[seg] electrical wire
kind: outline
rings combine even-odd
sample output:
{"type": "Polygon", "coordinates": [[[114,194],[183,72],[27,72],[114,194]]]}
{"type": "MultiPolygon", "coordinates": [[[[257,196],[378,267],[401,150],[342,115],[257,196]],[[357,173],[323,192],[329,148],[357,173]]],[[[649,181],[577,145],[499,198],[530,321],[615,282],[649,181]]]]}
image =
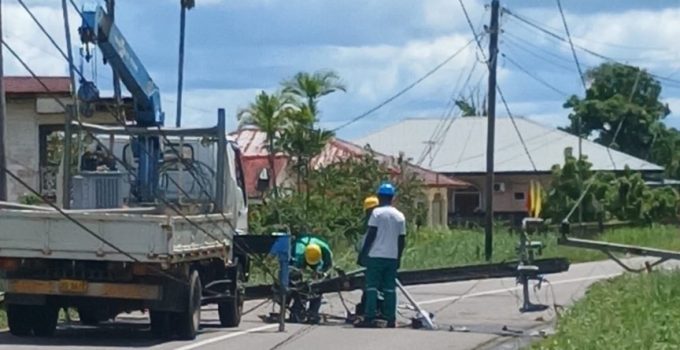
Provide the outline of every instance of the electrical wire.
{"type": "Polygon", "coordinates": [[[504,53],[501,53],[502,57],[503,57],[509,62],[516,67],[521,71],[530,77],[558,94],[563,97],[568,97],[569,94],[559,89],[553,85],[549,83],[537,75],[529,71],[504,53]]]}
{"type": "Polygon", "coordinates": [[[562,21],[570,46],[573,58],[581,81],[585,92],[587,89],[587,87],[584,74],[577,56],[571,36],[563,9],[561,4],[561,0],[556,0],[557,6],[559,10],[562,21]]]}
{"type": "MultiPolygon", "coordinates": [[[[525,141],[515,121],[515,119],[512,113],[501,89],[499,84],[496,84],[496,89],[507,113],[517,134],[527,156],[531,164],[534,171],[537,171],[537,168],[533,159],[528,149],[525,141]]],[[[493,63],[490,59],[487,59],[478,36],[473,26],[466,8],[462,0],[459,0],[459,4],[460,4],[464,14],[469,27],[472,33],[480,53],[489,66],[493,63]]],[[[493,60],[497,60],[498,52],[493,55],[493,60]]]]}
{"type": "Polygon", "coordinates": [[[464,51],[467,47],[473,43],[474,39],[467,42],[465,45],[449,56],[443,61],[410,84],[398,92],[374,107],[331,130],[336,132],[365,118],[401,96],[412,89],[431,76],[464,51]]]}

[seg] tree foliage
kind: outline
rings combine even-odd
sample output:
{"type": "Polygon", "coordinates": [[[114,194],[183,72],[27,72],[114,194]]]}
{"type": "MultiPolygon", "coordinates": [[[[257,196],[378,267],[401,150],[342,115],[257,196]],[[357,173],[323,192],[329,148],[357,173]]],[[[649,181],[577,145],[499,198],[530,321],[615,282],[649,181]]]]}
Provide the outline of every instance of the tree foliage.
{"type": "Polygon", "coordinates": [[[337,74],[331,71],[321,71],[313,73],[302,72],[283,82],[281,93],[276,95],[260,94],[249,108],[243,112],[245,116],[250,116],[250,122],[259,127],[264,126],[272,149],[285,153],[289,157],[296,179],[294,188],[284,188],[280,197],[271,196],[265,197],[265,203],[251,210],[250,227],[253,232],[269,232],[279,229],[283,225],[293,232],[310,232],[335,239],[355,238],[363,231],[363,215],[362,202],[365,197],[374,193],[381,181],[390,179],[398,185],[397,204],[409,219],[423,215],[416,203],[422,196],[421,181],[407,169],[405,162],[400,157],[395,164],[383,164],[368,148],[363,156],[313,169],[312,160],[319,155],[334,136],[332,132],[317,126],[320,113],[319,102],[322,97],[345,89],[337,74]]]}
{"type": "Polygon", "coordinates": [[[609,146],[614,141],[612,147],[640,158],[646,158],[655,136],[662,126],[662,121],[670,112],[668,106],[660,102],[661,85],[653,76],[637,67],[616,63],[605,63],[590,70],[586,74],[590,84],[583,99],[573,95],[565,104],[565,108],[571,108],[572,112],[569,116],[571,124],[567,129],[573,133],[577,133],[579,119],[581,123],[580,129],[583,137],[588,137],[595,134],[595,141],[604,145],[609,146]]]}
{"type": "MultiPolygon", "coordinates": [[[[591,165],[585,157],[578,160],[566,151],[564,165],[556,165],[553,169],[551,189],[545,199],[546,205],[544,216],[555,222],[561,222],[574,209],[578,199],[590,184],[589,190],[585,193],[582,203],[583,221],[592,221],[616,219],[641,224],[649,224],[660,221],[676,220],[678,212],[679,195],[677,191],[669,187],[653,189],[646,185],[641,173],[632,171],[627,166],[621,174],[605,173],[594,173],[591,169],[591,165]]],[[[572,216],[573,223],[576,216],[572,216]]]]}
{"type": "Polygon", "coordinates": [[[292,232],[312,232],[333,239],[356,239],[364,230],[362,203],[364,198],[374,193],[380,183],[386,180],[394,181],[399,191],[395,205],[414,223],[414,219],[423,215],[422,210],[416,203],[423,198],[422,182],[405,167],[403,172],[393,168],[388,164],[381,163],[368,148],[363,156],[342,161],[309,172],[309,198],[303,193],[291,189],[288,195],[278,199],[269,198],[264,205],[260,206],[250,222],[251,228],[254,232],[268,232],[281,223],[285,223],[292,232]],[[279,213],[281,220],[276,217],[279,213]]]}

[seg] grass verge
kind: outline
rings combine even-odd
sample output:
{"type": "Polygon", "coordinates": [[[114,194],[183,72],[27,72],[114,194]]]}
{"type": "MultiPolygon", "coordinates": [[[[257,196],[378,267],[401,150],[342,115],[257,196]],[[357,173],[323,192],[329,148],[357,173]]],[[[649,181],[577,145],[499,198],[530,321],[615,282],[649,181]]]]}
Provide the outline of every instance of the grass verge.
{"type": "Polygon", "coordinates": [[[533,345],[532,349],[538,350],[605,349],[677,349],[680,342],[680,308],[676,305],[680,297],[680,270],[655,272],[651,274],[633,275],[628,274],[614,279],[597,283],[590,288],[586,297],[578,302],[559,320],[556,335],[533,345]]]}

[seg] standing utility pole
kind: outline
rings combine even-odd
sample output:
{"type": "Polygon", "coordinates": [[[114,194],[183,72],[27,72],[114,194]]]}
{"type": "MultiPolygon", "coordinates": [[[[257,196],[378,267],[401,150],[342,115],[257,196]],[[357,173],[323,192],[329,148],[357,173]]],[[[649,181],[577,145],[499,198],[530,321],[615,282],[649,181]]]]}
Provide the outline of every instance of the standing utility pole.
{"type": "Polygon", "coordinates": [[[179,55],[178,74],[178,83],[177,100],[176,123],[177,128],[181,127],[182,101],[183,79],[184,53],[185,33],[186,11],[188,9],[192,9],[195,5],[195,0],[181,0],[180,31],[179,55]]]}
{"type": "Polygon", "coordinates": [[[488,30],[490,35],[488,66],[489,71],[488,84],[487,148],[487,168],[485,192],[485,257],[487,261],[491,261],[493,248],[493,237],[494,215],[493,205],[494,187],[494,163],[495,119],[496,97],[496,74],[498,47],[499,21],[499,0],[492,0],[491,7],[491,17],[490,26],[488,30]]]}
{"type": "MultiPolygon", "coordinates": [[[[4,71],[3,66],[4,64],[2,51],[2,45],[0,45],[0,166],[2,169],[0,172],[0,201],[7,201],[7,183],[5,170],[7,165],[5,155],[6,151],[5,138],[5,123],[6,105],[4,83],[4,71]]],[[[2,1],[0,0],[0,39],[4,40],[2,33],[2,1]]]]}

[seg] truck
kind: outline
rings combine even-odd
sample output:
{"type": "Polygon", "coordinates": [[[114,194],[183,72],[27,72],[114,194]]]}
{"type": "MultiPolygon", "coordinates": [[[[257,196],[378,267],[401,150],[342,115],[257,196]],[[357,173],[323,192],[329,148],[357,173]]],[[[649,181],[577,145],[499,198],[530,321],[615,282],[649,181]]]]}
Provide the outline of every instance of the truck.
{"type": "MultiPolygon", "coordinates": [[[[83,44],[97,46],[133,97],[134,111],[131,122],[122,122],[120,126],[103,126],[68,120],[65,124],[65,140],[70,140],[76,128],[94,136],[99,148],[87,154],[105,154],[111,162],[99,162],[93,170],[84,166],[72,170],[69,152],[65,152],[60,172],[63,180],[61,205],[33,206],[11,203],[0,203],[0,291],[5,291],[5,302],[10,332],[17,336],[52,336],[56,329],[59,310],[67,307],[76,309],[81,323],[94,326],[121,313],[140,310],[149,312],[151,331],[158,337],[178,336],[183,339],[193,339],[198,333],[202,304],[213,303],[218,305],[220,324],[225,327],[239,326],[243,305],[243,284],[248,279],[250,259],[235,239],[247,235],[247,199],[238,146],[227,139],[224,109],[218,110],[217,126],[204,128],[165,128],[159,90],[109,14],[100,6],[93,11],[83,11],[79,32],[83,44]],[[126,140],[123,148],[112,146],[120,139],[126,140]],[[111,148],[103,147],[107,138],[111,140],[111,148]]],[[[78,91],[79,103],[86,106],[99,98],[96,85],[83,80],[78,91]]],[[[89,164],[84,153],[82,164],[89,164]]]]}

